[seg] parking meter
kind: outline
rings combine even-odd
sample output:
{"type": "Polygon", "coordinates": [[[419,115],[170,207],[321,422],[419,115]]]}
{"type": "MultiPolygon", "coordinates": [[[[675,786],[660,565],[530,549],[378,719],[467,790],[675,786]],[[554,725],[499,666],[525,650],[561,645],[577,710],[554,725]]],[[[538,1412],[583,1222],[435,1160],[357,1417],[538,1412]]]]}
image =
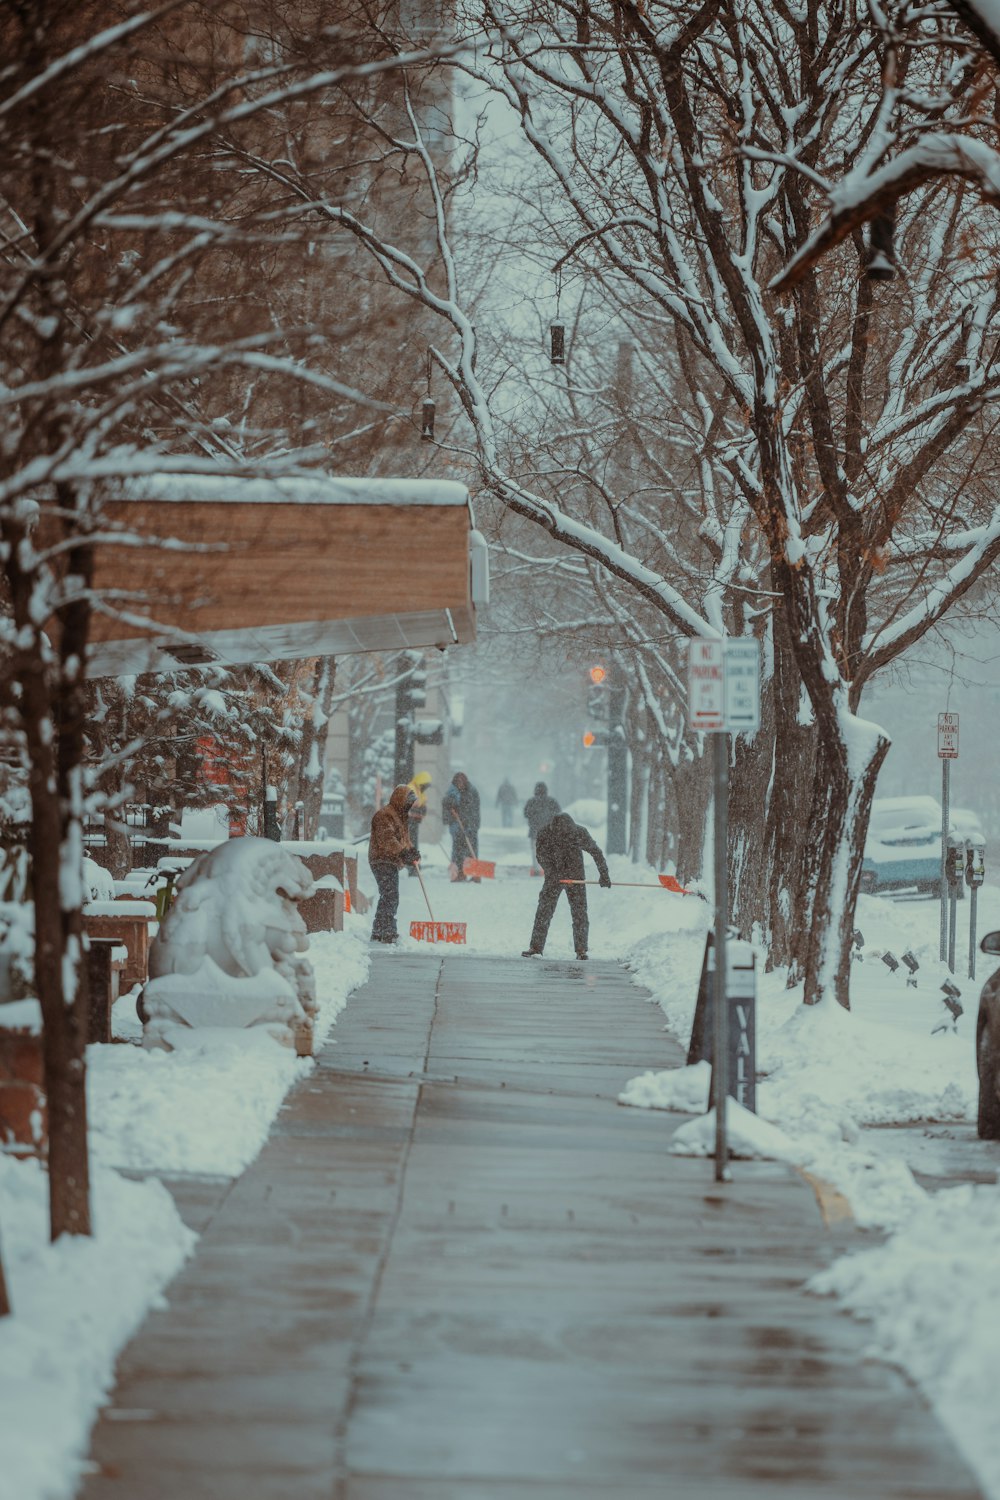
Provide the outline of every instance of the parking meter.
{"type": "Polygon", "coordinates": [[[953,899],[962,881],[966,850],[965,839],[958,835],[952,834],[948,838],[948,842],[945,866],[946,879],[953,899]]]}
{"type": "Polygon", "coordinates": [[[970,890],[969,960],[968,967],[969,977],[975,979],[976,959],[977,897],[979,888],[983,885],[985,877],[985,848],[983,844],[970,841],[967,846],[965,858],[965,881],[970,890]]]}
{"type": "Polygon", "coordinates": [[[965,852],[965,883],[972,891],[983,885],[985,876],[985,845],[969,842],[965,852]]]}

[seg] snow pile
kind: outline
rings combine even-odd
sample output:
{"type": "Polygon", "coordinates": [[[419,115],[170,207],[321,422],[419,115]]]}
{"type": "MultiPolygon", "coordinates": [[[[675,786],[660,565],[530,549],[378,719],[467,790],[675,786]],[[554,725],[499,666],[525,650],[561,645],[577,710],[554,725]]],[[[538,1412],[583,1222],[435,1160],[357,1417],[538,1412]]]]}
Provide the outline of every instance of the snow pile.
{"type": "MultiPolygon", "coordinates": [[[[727,1120],[736,1155],[784,1160],[834,1186],[845,1196],[860,1227],[890,1231],[890,1239],[875,1250],[847,1255],[811,1284],[814,1291],[837,1294],[853,1311],[874,1323],[874,1354],[899,1364],[923,1387],[991,1497],[1000,1500],[1000,1433],[995,1416],[996,1329],[1000,1320],[1000,1285],[996,1273],[1000,1225],[1000,1196],[994,1186],[948,1190],[928,1199],[904,1161],[869,1151],[865,1125],[925,1120],[973,1122],[976,1112],[975,1023],[980,986],[994,965],[980,959],[978,977],[950,976],[938,957],[938,905],[931,902],[862,897],[857,912],[862,958],[853,966],[850,1013],[831,1000],[806,1009],[800,988],[787,989],[784,974],[758,975],[757,1017],[758,1119],[728,1101],[727,1120]],[[956,1019],[943,1006],[940,987],[947,976],[960,988],[963,1013],[956,1019]],[[907,968],[882,963],[883,953],[898,961],[905,951],[918,962],[916,987],[906,985],[907,968]]],[[[665,907],[660,931],[626,935],[624,955],[634,975],[658,1000],[676,1037],[686,1045],[693,1019],[707,919],[690,925],[691,908],[665,907]]],[[[705,1113],[709,1068],[703,1064],[670,1072],[647,1072],[630,1081],[621,1102],[697,1115],[674,1132],[672,1151],[709,1156],[714,1150],[715,1112],[705,1113]]],[[[1000,888],[987,885],[980,894],[979,934],[1000,927],[1000,888]]]]}
{"type": "Polygon", "coordinates": [[[182,1224],[169,1193],[157,1182],[136,1183],[97,1167],[92,1176],[93,1238],[62,1237],[55,1245],[48,1242],[48,1181],[36,1161],[13,1161],[0,1155],[0,1221],[3,1225],[3,1257],[14,1316],[0,1321],[0,1410],[3,1414],[3,1469],[19,1500],[61,1500],[74,1494],[94,1417],[112,1385],[116,1353],[141,1323],[149,1306],[179,1269],[196,1236],[182,1224]]]}
{"type": "Polygon", "coordinates": [[[962,1186],[923,1200],[902,1230],[876,1249],[844,1257],[810,1284],[815,1292],[838,1295],[852,1312],[873,1322],[873,1354],[903,1366],[933,1400],[935,1408],[991,1496],[1000,1495],[1000,1425],[996,1421],[997,1330],[1000,1325],[1000,1279],[997,1275],[997,1248],[1000,1243],[1000,1196],[994,1187],[962,1186]]]}
{"type": "MultiPolygon", "coordinates": [[[[158,1181],[130,1182],[110,1169],[110,1164],[148,1172],[234,1174],[243,1170],[260,1150],[288,1087],[316,1065],[258,1032],[205,1030],[192,1037],[192,1046],[170,1053],[133,1046],[95,1046],[88,1048],[88,1098],[91,1133],[94,1237],[49,1243],[47,1179],[37,1163],[0,1157],[0,1220],[3,1258],[15,1315],[0,1321],[0,1410],[3,1414],[3,1466],[19,1500],[68,1500],[76,1491],[94,1417],[112,1386],[115,1358],[181,1265],[196,1239],[180,1220],[169,1193],[158,1181]]],[[[316,1038],[321,1041],[353,989],[365,981],[369,969],[368,920],[348,917],[346,932],[315,936],[312,949],[320,998],[316,1022],[316,1038]]],[[[140,1037],[134,994],[118,1001],[113,1018],[116,1037],[140,1037]]]]}
{"type": "Polygon", "coordinates": [[[271,840],[249,837],[230,840],[194,860],[177,882],[175,900],[162,922],[148,956],[150,979],[142,996],[147,1018],[145,1044],[170,1048],[192,1045],[192,1029],[204,1027],[260,1027],[306,1056],[312,1051],[316,1004],[312,968],[303,956],[309,945],[305,923],[294,902],[313,893],[312,877],[304,863],[271,840]]]}
{"type": "MultiPolygon", "coordinates": [[[[123,1168],[173,1173],[238,1174],[256,1157],[288,1088],[315,1065],[274,1042],[262,1029],[238,1031],[208,1027],[191,1032],[186,1044],[171,1051],[96,1046],[88,1049],[88,1109],[92,1145],[96,1160],[123,1168]]],[[[320,1044],[353,990],[366,979],[370,963],[367,920],[348,917],[344,933],[314,935],[311,949],[320,999],[313,1042],[320,1044]]],[[[119,1039],[136,1035],[135,996],[125,996],[116,1005],[112,1024],[119,1039]]]]}

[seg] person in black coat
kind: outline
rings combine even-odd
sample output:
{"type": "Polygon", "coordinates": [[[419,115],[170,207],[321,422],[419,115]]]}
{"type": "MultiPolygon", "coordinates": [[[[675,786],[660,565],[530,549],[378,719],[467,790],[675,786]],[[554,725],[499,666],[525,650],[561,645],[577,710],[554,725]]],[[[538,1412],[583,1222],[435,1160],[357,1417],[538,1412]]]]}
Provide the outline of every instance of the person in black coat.
{"type": "Polygon", "coordinates": [[[526,802],[523,812],[528,824],[528,829],[531,852],[531,874],[535,874],[538,861],[536,849],[537,836],[541,831],[561,809],[559,803],[549,795],[546,783],[540,782],[535,785],[533,796],[526,802]]]}
{"type": "MultiPolygon", "coordinates": [[[[461,881],[466,879],[463,869],[465,857],[478,857],[478,835],[481,818],[480,799],[478,791],[463,772],[456,772],[442,802],[442,814],[446,827],[450,831],[452,842],[451,861],[457,872],[452,878],[461,881]]],[[[479,876],[471,878],[478,883],[479,876]]]]}
{"type": "Polygon", "coordinates": [[[605,856],[588,831],[565,813],[558,813],[540,832],[537,839],[537,854],[545,876],[539,896],[529,948],[521,956],[530,957],[542,955],[551,920],[561,892],[565,892],[570,906],[575,951],[578,959],[586,960],[589,928],[585,885],[565,885],[563,880],[584,880],[583,852],[589,853],[597,866],[600,886],[610,889],[611,881],[605,856]]]}

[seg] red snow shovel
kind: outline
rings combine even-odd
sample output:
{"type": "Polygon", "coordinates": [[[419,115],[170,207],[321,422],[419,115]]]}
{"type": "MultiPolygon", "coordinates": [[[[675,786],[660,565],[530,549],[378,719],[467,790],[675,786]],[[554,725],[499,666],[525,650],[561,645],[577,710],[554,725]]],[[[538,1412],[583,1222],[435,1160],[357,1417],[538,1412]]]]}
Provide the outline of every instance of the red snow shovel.
{"type": "Polygon", "coordinates": [[[491,879],[495,878],[495,863],[479,859],[474,850],[461,820],[455,811],[455,817],[469,851],[469,857],[463,859],[462,868],[460,872],[473,879],[482,878],[491,879]]]}
{"type": "Polygon", "coordinates": [[[467,923],[461,922],[439,922],[435,921],[418,863],[413,866],[417,874],[430,917],[429,921],[410,921],[410,936],[417,940],[438,943],[466,944],[467,923]]]}

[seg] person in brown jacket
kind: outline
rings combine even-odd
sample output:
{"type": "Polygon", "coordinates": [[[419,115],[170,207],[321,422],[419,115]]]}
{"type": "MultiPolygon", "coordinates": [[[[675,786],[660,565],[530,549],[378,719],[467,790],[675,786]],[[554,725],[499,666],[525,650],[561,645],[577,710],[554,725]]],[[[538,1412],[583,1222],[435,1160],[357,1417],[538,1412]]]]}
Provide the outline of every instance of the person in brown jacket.
{"type": "Polygon", "coordinates": [[[376,811],[372,819],[369,847],[369,863],[379,891],[379,897],[371,934],[371,940],[394,944],[398,937],[396,918],[399,901],[399,872],[403,867],[417,863],[418,855],[409,836],[408,813],[416,798],[416,793],[405,785],[396,785],[387,805],[376,811]]]}

